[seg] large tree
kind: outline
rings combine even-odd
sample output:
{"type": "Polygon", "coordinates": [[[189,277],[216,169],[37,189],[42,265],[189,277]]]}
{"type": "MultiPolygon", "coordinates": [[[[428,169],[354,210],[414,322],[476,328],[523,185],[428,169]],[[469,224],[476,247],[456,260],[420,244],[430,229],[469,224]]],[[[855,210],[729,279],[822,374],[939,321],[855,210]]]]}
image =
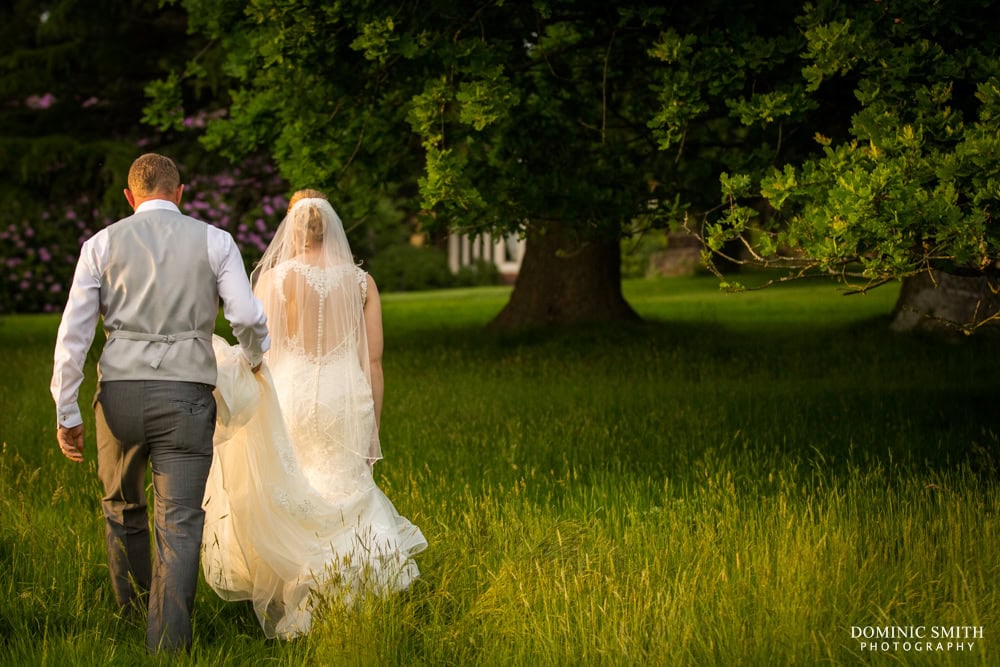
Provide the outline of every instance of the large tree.
{"type": "Polygon", "coordinates": [[[789,43],[798,43],[787,59],[793,70],[775,68],[742,102],[716,82],[744,76],[741,63],[724,55],[740,48],[743,36],[718,30],[710,35],[668,31],[659,51],[668,67],[661,71],[667,96],[655,129],[664,149],[677,150],[683,134],[717,118],[738,118],[747,126],[790,128],[813,140],[812,152],[721,174],[722,210],[701,217],[706,244],[717,254],[736,242],[745,252],[738,260],[789,268],[786,277],[830,274],[860,292],[899,278],[905,283],[895,317],[897,326],[945,324],[968,333],[1000,320],[998,265],[1000,258],[1000,39],[995,29],[995,1],[862,0],[837,2],[823,0],[806,5],[795,22],[786,26],[789,43]]]}
{"type": "MultiPolygon", "coordinates": [[[[648,126],[665,94],[659,83],[661,34],[668,24],[703,33],[719,24],[747,34],[775,32],[767,25],[793,13],[733,12],[725,2],[686,3],[537,1],[468,3],[455,0],[369,2],[183,0],[194,30],[210,37],[225,56],[225,72],[231,79],[226,117],[212,121],[203,140],[209,147],[235,155],[263,148],[272,152],[281,171],[293,186],[317,185],[331,190],[347,219],[364,215],[374,197],[388,194],[409,204],[428,226],[471,232],[521,233],[528,238],[527,252],[512,298],[495,323],[504,326],[636,317],[621,294],[619,239],[637,225],[661,225],[680,216],[685,202],[697,202],[729,158],[740,164],[754,156],[756,131],[727,120],[692,136],[682,156],[661,151],[648,126]]],[[[182,92],[204,70],[195,64],[186,77],[174,76],[154,88],[148,117],[163,126],[177,125],[188,105],[200,103],[182,92]]],[[[774,57],[751,53],[756,66],[765,67],[774,57]]]]}

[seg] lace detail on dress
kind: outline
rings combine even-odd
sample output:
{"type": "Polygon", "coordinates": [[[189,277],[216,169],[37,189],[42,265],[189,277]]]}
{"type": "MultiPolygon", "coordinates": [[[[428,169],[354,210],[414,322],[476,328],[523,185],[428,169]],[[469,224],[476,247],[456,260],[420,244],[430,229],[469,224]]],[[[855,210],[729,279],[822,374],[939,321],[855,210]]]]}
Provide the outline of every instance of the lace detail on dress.
{"type": "Polygon", "coordinates": [[[356,267],[356,276],[361,290],[362,306],[366,305],[367,293],[367,273],[359,267],[356,267]]]}
{"type": "Polygon", "coordinates": [[[288,512],[290,516],[302,518],[312,518],[317,512],[317,506],[312,500],[308,498],[293,500],[283,488],[279,487],[274,487],[273,492],[274,496],[280,506],[288,512]]]}
{"type": "MultiPolygon", "coordinates": [[[[330,267],[326,268],[305,263],[298,260],[292,260],[275,268],[278,284],[283,283],[288,271],[292,269],[306,277],[307,284],[325,298],[332,289],[340,285],[342,277],[342,267],[330,267]]],[[[355,276],[361,292],[362,307],[367,303],[367,272],[359,267],[355,267],[355,276]]],[[[283,290],[278,290],[277,295],[280,301],[285,302],[286,298],[283,290]]]]}
{"type": "Polygon", "coordinates": [[[320,296],[325,297],[335,288],[341,284],[344,272],[342,267],[322,267],[310,264],[297,260],[292,260],[278,267],[278,280],[279,284],[283,282],[289,270],[293,269],[298,273],[304,276],[308,285],[317,292],[320,296]]]}
{"type": "Polygon", "coordinates": [[[300,338],[291,339],[288,347],[288,351],[306,361],[317,366],[325,366],[336,362],[347,357],[348,349],[348,345],[346,341],[342,341],[336,348],[324,353],[306,350],[300,338]]]}
{"type": "MultiPolygon", "coordinates": [[[[327,299],[333,291],[347,285],[349,272],[353,268],[361,289],[362,305],[365,299],[367,284],[366,274],[358,267],[350,265],[341,265],[324,267],[297,260],[288,261],[276,268],[277,284],[284,285],[289,271],[293,271],[303,277],[308,287],[318,294],[316,322],[316,349],[310,349],[299,335],[292,335],[289,339],[289,348],[291,352],[315,364],[321,365],[334,362],[349,353],[348,339],[343,339],[335,349],[323,350],[321,344],[325,337],[324,329],[327,323],[327,299]]],[[[278,287],[277,292],[281,300],[286,301],[285,288],[278,287]]]]}

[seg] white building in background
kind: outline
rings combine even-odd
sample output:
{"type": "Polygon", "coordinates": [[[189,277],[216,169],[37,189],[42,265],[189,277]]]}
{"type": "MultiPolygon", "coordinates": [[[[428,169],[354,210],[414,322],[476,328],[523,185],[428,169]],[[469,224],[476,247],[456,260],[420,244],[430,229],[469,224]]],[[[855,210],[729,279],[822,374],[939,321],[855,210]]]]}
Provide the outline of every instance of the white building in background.
{"type": "Polygon", "coordinates": [[[519,272],[527,241],[515,234],[497,237],[484,233],[478,236],[448,235],[448,258],[450,270],[455,274],[463,267],[471,265],[478,259],[494,263],[505,281],[513,282],[519,272]]]}

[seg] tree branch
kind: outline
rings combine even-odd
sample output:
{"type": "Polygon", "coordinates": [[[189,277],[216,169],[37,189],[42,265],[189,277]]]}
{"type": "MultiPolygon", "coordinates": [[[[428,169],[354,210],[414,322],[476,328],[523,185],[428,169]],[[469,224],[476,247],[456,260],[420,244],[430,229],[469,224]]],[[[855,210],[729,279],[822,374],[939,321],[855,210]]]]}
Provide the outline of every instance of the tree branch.
{"type": "Polygon", "coordinates": [[[602,88],[602,113],[601,136],[601,143],[605,145],[606,139],[607,109],[607,81],[609,61],[612,47],[615,35],[615,31],[613,30],[610,37],[605,55],[603,67],[602,88]]]}

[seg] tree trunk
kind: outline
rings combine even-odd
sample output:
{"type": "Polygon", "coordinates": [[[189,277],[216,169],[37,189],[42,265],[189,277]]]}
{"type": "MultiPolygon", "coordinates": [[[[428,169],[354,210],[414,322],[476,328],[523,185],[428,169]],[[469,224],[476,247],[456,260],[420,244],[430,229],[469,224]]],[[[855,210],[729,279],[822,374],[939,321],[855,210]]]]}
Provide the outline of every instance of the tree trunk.
{"type": "Polygon", "coordinates": [[[962,333],[967,335],[987,331],[1000,332],[1000,295],[996,278],[988,276],[961,276],[934,270],[904,279],[901,291],[894,310],[891,329],[895,331],[923,331],[945,335],[962,333]]]}
{"type": "Polygon", "coordinates": [[[490,324],[490,328],[500,330],[514,330],[536,326],[613,321],[635,321],[640,318],[623,297],[621,289],[621,261],[618,241],[580,240],[557,227],[549,227],[545,233],[529,233],[525,254],[509,302],[490,324]]]}

